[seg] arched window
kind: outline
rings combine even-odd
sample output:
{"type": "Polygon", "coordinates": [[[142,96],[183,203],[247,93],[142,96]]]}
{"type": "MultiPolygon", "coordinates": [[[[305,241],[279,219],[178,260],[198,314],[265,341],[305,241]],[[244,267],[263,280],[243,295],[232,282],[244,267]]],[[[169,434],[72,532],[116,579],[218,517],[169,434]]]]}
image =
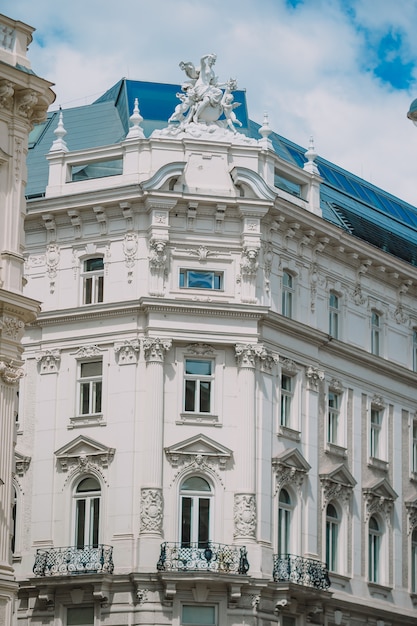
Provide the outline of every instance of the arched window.
{"type": "Polygon", "coordinates": [[[326,562],[330,571],[336,572],[338,569],[338,540],[340,521],[337,510],[333,504],[329,503],[326,510],[326,562]]]}
{"type": "Polygon", "coordinates": [[[382,532],[378,521],[375,516],[372,516],[369,521],[368,552],[368,573],[369,581],[377,583],[380,581],[380,557],[382,536],[382,532]]]}
{"type": "Polygon", "coordinates": [[[97,480],[93,477],[89,476],[81,480],[77,485],[74,496],[75,504],[75,546],[80,549],[86,546],[98,547],[99,542],[100,520],[100,505],[101,489],[97,480]]]}
{"type": "Polygon", "coordinates": [[[411,538],[411,591],[416,594],[417,591],[417,529],[414,529],[411,538]]]}
{"type": "Polygon", "coordinates": [[[279,495],[278,522],[278,555],[285,555],[290,554],[291,550],[290,534],[291,524],[292,508],[293,508],[289,492],[284,488],[282,488],[279,495]]]}
{"type": "Polygon", "coordinates": [[[211,540],[212,528],[212,513],[211,509],[212,491],[208,482],[203,478],[199,476],[191,476],[183,481],[180,492],[181,504],[181,518],[180,539],[182,547],[186,547],[195,544],[200,548],[206,547],[211,540]]]}

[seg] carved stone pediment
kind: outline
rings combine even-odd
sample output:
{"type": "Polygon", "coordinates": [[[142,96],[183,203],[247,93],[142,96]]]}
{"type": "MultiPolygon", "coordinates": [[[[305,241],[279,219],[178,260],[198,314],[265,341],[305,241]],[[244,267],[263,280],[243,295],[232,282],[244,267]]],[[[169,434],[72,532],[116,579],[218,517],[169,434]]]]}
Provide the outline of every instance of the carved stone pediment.
{"type": "Polygon", "coordinates": [[[219,464],[220,468],[224,469],[227,463],[232,457],[232,451],[203,434],[199,434],[172,446],[165,448],[165,452],[169,461],[173,467],[187,463],[195,462],[198,464],[209,461],[215,461],[219,464]]]}
{"type": "Polygon", "coordinates": [[[276,474],[276,487],[277,491],[286,484],[294,484],[299,489],[300,489],[306,474],[307,474],[311,467],[297,448],[289,448],[272,459],[272,464],[276,474]]]}
{"type": "Polygon", "coordinates": [[[26,456],[15,450],[15,470],[17,475],[21,477],[25,474],[29,466],[31,460],[31,456],[26,456]]]}
{"type": "Polygon", "coordinates": [[[349,502],[352,494],[353,487],[357,484],[356,481],[345,464],[340,464],[338,466],[323,472],[319,474],[323,490],[323,508],[325,508],[332,499],[341,500],[346,506],[349,502]]]}
{"type": "Polygon", "coordinates": [[[114,455],[116,449],[105,446],[85,436],[81,435],[55,452],[55,455],[60,466],[63,471],[67,471],[72,466],[77,465],[85,467],[92,463],[103,468],[107,467],[114,455]]]}
{"type": "Polygon", "coordinates": [[[415,500],[405,502],[405,506],[408,514],[408,534],[411,534],[417,527],[417,499],[413,499],[415,500]]]}
{"type": "Polygon", "coordinates": [[[391,486],[387,479],[385,478],[374,483],[368,487],[363,488],[363,494],[366,505],[366,520],[368,520],[371,515],[375,513],[380,513],[385,516],[388,521],[395,500],[397,499],[398,495],[391,486]]]}

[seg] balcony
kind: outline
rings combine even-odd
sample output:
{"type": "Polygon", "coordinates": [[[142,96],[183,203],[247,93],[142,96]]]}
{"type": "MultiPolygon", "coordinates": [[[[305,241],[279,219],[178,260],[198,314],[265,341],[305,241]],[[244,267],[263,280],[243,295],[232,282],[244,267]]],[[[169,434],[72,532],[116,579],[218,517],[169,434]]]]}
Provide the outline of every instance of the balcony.
{"type": "Polygon", "coordinates": [[[160,572],[172,571],[170,572],[204,571],[212,573],[238,574],[245,575],[249,569],[249,563],[247,557],[247,551],[245,546],[238,547],[220,544],[209,543],[204,547],[200,547],[197,543],[184,545],[177,543],[165,543],[161,544],[161,551],[157,566],[157,570],[160,572]]]}
{"type": "Polygon", "coordinates": [[[109,574],[113,573],[114,568],[113,557],[113,547],[101,544],[97,546],[86,546],[79,548],[73,546],[47,549],[38,549],[36,553],[33,573],[37,576],[57,576],[104,573],[109,574]]]}
{"type": "Polygon", "coordinates": [[[327,590],[330,585],[328,570],[326,564],[314,559],[305,558],[295,555],[285,554],[283,555],[274,555],[273,560],[273,578],[275,582],[288,582],[313,588],[323,590],[327,590]]]}

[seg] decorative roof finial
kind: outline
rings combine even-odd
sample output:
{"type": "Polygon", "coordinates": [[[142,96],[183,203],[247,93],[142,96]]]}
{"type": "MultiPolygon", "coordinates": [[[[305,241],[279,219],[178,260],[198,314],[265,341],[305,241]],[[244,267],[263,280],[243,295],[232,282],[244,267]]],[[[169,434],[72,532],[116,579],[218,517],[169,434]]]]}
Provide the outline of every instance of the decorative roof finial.
{"type": "Polygon", "coordinates": [[[318,155],[315,150],[313,137],[311,135],[309,142],[309,149],[305,152],[305,156],[308,160],[304,165],[303,169],[308,172],[314,174],[320,175],[317,165],[315,164],[315,160],[318,155]]]}
{"type": "Polygon", "coordinates": [[[264,112],[263,123],[261,127],[259,128],[259,132],[264,139],[269,137],[272,131],[271,130],[269,124],[269,116],[267,112],[264,112]]]}
{"type": "Polygon", "coordinates": [[[144,131],[140,125],[144,118],[140,115],[138,102],[138,98],[135,98],[134,102],[134,106],[133,113],[129,119],[131,126],[127,135],[125,139],[138,138],[145,138],[144,131]]]}
{"type": "Polygon", "coordinates": [[[56,139],[54,140],[49,152],[58,151],[68,152],[68,148],[64,138],[67,133],[64,127],[63,120],[63,114],[62,109],[63,108],[59,107],[59,119],[58,124],[54,132],[56,139]]]}

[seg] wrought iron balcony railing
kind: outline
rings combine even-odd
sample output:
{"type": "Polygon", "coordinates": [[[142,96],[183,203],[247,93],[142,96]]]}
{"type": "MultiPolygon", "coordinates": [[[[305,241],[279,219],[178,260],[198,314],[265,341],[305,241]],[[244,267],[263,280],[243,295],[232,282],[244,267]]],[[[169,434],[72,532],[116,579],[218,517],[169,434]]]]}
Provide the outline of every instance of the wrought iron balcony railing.
{"type": "Polygon", "coordinates": [[[324,590],[328,589],[330,585],[328,570],[326,564],[314,559],[304,558],[299,556],[287,554],[273,556],[273,578],[275,582],[290,582],[306,586],[324,590]]]}
{"type": "Polygon", "coordinates": [[[205,571],[218,573],[237,574],[246,574],[249,569],[246,546],[238,547],[221,544],[208,543],[203,547],[196,543],[184,545],[179,543],[168,543],[166,542],[161,545],[161,551],[157,566],[158,571],[175,571],[179,572],[190,571],[205,571]]]}
{"type": "Polygon", "coordinates": [[[73,546],[45,549],[37,549],[33,571],[36,576],[52,576],[93,573],[112,573],[114,569],[113,556],[113,547],[100,544],[97,546],[86,546],[79,548],[73,546]]]}

